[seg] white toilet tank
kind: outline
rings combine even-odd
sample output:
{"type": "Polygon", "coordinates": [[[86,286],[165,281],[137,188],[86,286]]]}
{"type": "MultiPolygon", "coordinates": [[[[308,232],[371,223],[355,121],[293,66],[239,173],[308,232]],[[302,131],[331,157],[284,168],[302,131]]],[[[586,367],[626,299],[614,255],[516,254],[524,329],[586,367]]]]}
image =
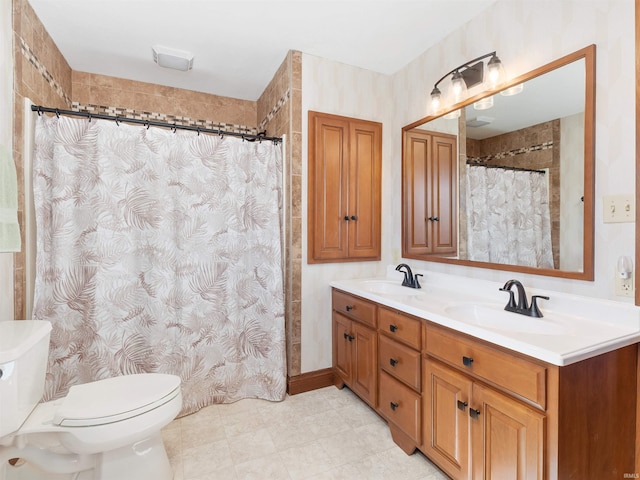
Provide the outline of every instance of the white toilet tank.
{"type": "Polygon", "coordinates": [[[17,321],[0,321],[0,438],[17,430],[23,423],[41,399],[43,393],[47,366],[50,334],[52,328],[50,323],[46,321],[30,320],[19,320],[17,321]]]}

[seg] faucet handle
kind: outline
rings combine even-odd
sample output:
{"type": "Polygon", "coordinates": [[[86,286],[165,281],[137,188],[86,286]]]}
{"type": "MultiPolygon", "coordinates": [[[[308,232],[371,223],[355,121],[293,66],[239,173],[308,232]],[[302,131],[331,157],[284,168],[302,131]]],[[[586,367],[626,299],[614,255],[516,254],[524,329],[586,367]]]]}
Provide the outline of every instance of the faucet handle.
{"type": "Polygon", "coordinates": [[[530,315],[530,316],[534,317],[541,318],[544,316],[540,310],[537,305],[537,299],[540,298],[545,300],[549,300],[548,296],[537,295],[533,295],[531,301],[531,305],[529,309],[530,315]]]}
{"type": "Polygon", "coordinates": [[[414,277],[414,288],[419,289],[421,288],[418,277],[422,277],[424,275],[422,274],[415,274],[414,277]]]}
{"type": "Polygon", "coordinates": [[[515,310],[516,308],[516,304],[515,300],[514,293],[512,290],[505,288],[499,288],[500,291],[503,291],[509,293],[509,300],[507,305],[504,309],[515,310]]]}

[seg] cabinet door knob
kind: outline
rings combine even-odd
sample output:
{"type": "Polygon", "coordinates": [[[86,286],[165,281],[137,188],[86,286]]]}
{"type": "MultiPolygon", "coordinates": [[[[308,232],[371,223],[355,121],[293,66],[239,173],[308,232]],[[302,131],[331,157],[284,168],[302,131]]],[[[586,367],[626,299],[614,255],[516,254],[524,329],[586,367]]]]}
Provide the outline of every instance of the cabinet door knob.
{"type": "Polygon", "coordinates": [[[395,367],[398,362],[398,360],[393,358],[390,358],[389,362],[392,367],[395,367]]]}
{"type": "Polygon", "coordinates": [[[398,328],[396,325],[391,324],[390,326],[389,324],[389,330],[392,332],[396,332],[398,328]]]}
{"type": "Polygon", "coordinates": [[[439,217],[433,217],[433,221],[439,222],[437,221],[439,221],[439,217]]]}
{"type": "Polygon", "coordinates": [[[478,419],[479,416],[481,412],[479,412],[481,411],[476,409],[470,408],[469,410],[469,414],[471,418],[476,419],[478,419]]]}
{"type": "Polygon", "coordinates": [[[355,221],[357,220],[357,216],[353,215],[350,217],[350,219],[355,221]]]}
{"type": "Polygon", "coordinates": [[[349,221],[350,220],[349,216],[345,215],[344,218],[345,221],[349,221]]]}
{"type": "Polygon", "coordinates": [[[390,402],[390,408],[394,411],[398,408],[399,404],[394,402],[390,402]]]}
{"type": "Polygon", "coordinates": [[[473,362],[473,358],[469,357],[463,356],[462,361],[463,359],[463,365],[467,367],[471,367],[473,362]]]}
{"type": "Polygon", "coordinates": [[[350,335],[346,333],[343,334],[343,335],[345,339],[349,341],[350,342],[352,342],[355,338],[355,337],[350,335]]]}
{"type": "Polygon", "coordinates": [[[350,311],[353,310],[353,306],[347,305],[345,308],[348,313],[350,311]]]}
{"type": "Polygon", "coordinates": [[[462,411],[466,411],[465,410],[469,403],[458,400],[457,403],[457,408],[462,411]]]}

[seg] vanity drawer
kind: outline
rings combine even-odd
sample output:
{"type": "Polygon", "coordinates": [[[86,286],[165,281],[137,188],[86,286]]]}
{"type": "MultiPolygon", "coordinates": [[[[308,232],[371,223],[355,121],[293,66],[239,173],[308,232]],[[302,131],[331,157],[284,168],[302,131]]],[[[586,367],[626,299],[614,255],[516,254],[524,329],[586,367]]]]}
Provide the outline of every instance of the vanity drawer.
{"type": "Polygon", "coordinates": [[[421,444],[421,399],[420,395],[394,378],[382,371],[379,380],[379,409],[381,413],[388,421],[392,422],[419,445],[421,444]]]}
{"type": "Polygon", "coordinates": [[[478,378],[483,379],[507,391],[519,396],[544,410],[546,406],[546,370],[544,366],[504,352],[455,333],[432,325],[427,325],[426,338],[426,349],[428,354],[478,378]]]}
{"type": "Polygon", "coordinates": [[[418,350],[421,350],[421,332],[423,321],[417,318],[411,317],[396,311],[381,307],[379,309],[379,331],[418,350]]]}
{"type": "Polygon", "coordinates": [[[372,326],[376,328],[376,304],[374,304],[361,298],[333,289],[332,294],[332,308],[346,316],[372,326]]]}
{"type": "Polygon", "coordinates": [[[397,342],[383,335],[379,336],[378,350],[379,368],[407,384],[415,390],[420,391],[421,377],[421,353],[397,342]]]}

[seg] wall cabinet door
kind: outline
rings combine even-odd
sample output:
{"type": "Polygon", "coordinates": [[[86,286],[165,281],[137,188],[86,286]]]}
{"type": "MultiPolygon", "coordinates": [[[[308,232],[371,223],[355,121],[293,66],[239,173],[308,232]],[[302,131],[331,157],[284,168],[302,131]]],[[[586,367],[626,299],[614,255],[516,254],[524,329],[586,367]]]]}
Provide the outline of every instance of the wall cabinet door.
{"type": "Polygon", "coordinates": [[[404,145],[403,168],[403,255],[411,259],[416,256],[434,254],[455,255],[457,250],[457,140],[455,136],[417,130],[405,132],[404,145]]]}
{"type": "Polygon", "coordinates": [[[424,378],[423,411],[424,430],[423,437],[423,451],[430,457],[450,476],[454,479],[470,479],[471,465],[471,458],[469,448],[470,434],[469,427],[470,418],[468,413],[472,392],[472,380],[450,368],[429,360],[424,360],[423,371],[424,378]]]}
{"type": "Polygon", "coordinates": [[[340,379],[336,382],[339,387],[343,383],[348,385],[362,399],[375,409],[377,401],[377,336],[375,330],[350,319],[338,312],[333,311],[333,359],[334,371],[340,379]]]}
{"type": "Polygon", "coordinates": [[[309,111],[309,211],[308,234],[309,239],[308,262],[313,263],[372,260],[380,260],[381,189],[382,127],[380,123],[309,111]]]}

